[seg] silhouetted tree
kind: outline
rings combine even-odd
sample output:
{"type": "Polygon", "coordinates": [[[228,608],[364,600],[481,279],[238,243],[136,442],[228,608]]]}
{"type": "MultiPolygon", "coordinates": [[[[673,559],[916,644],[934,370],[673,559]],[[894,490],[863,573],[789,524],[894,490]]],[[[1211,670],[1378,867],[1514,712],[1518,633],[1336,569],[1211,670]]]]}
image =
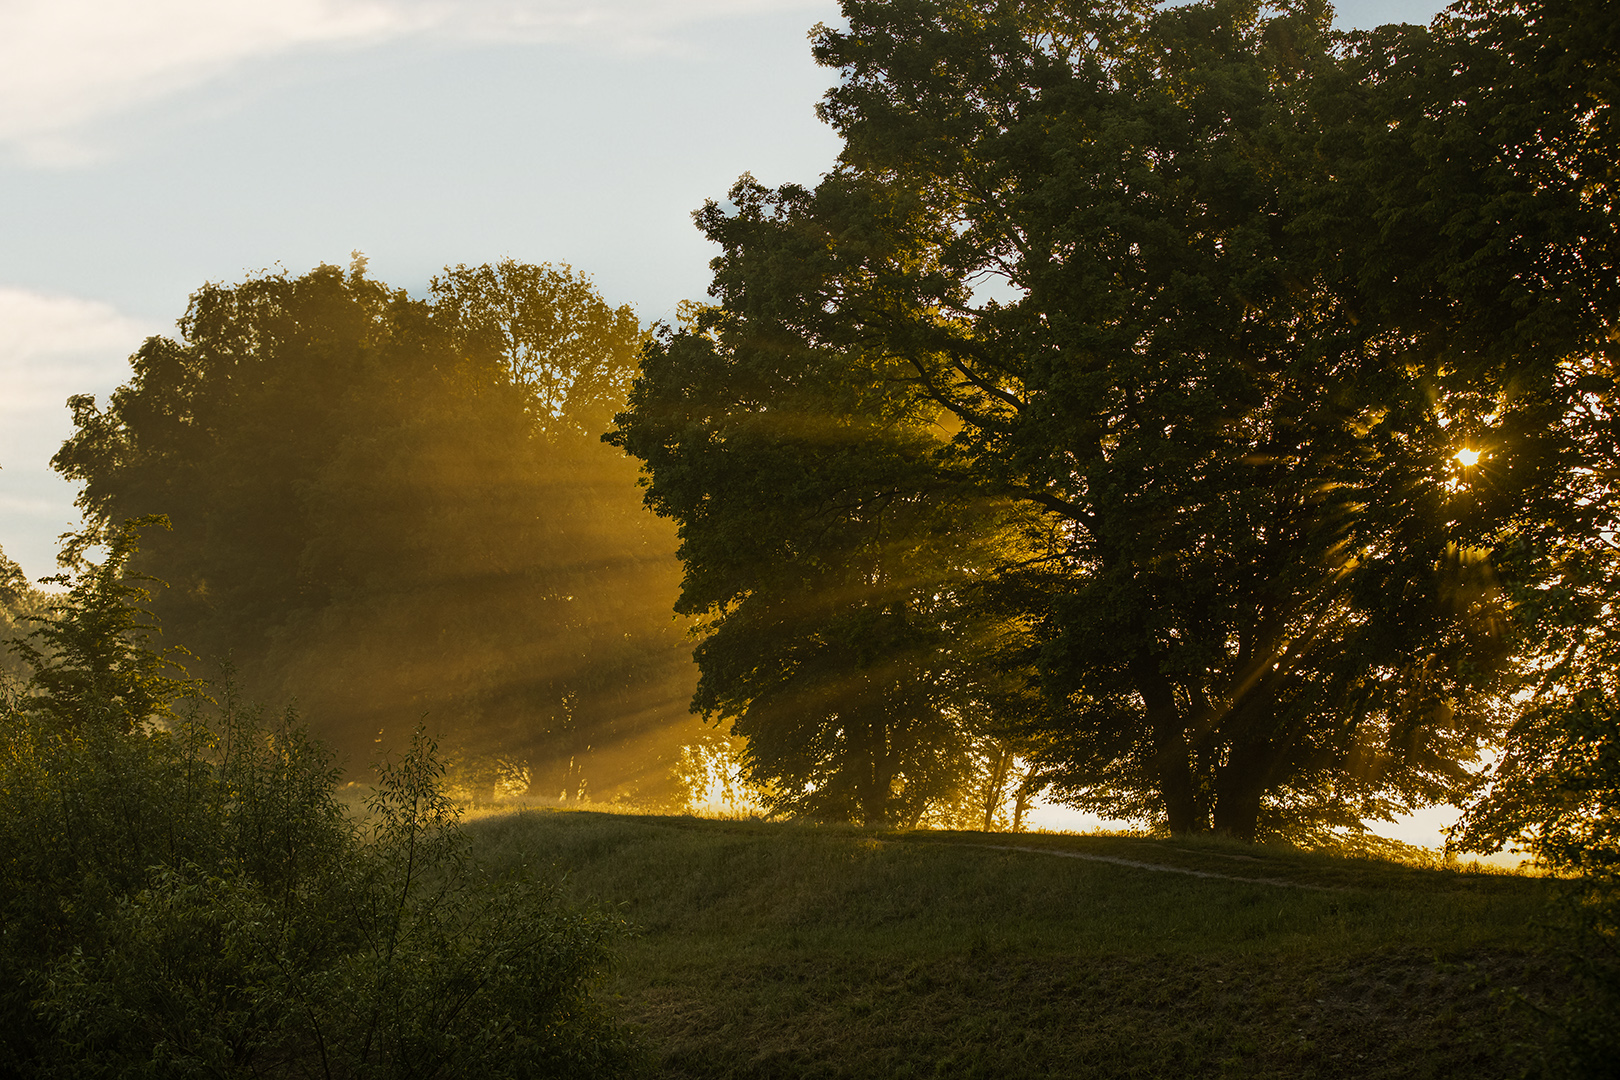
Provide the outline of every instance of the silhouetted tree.
{"type": "Polygon", "coordinates": [[[958,791],[974,763],[969,744],[986,731],[987,699],[1001,693],[1010,631],[975,594],[981,572],[1018,543],[1008,507],[984,500],[936,467],[938,406],[903,385],[893,386],[859,354],[800,344],[785,363],[777,341],[755,339],[750,326],[724,309],[710,309],[682,334],[665,334],[647,346],[630,406],[609,438],[648,463],[648,505],[679,522],[686,573],[677,610],[706,620],[707,633],[695,652],[701,675],[693,707],[745,739],[747,772],[773,810],[824,819],[909,824],[958,791]]]}
{"type": "MultiPolygon", "coordinates": [[[[1173,830],[1309,837],[1477,791],[1477,750],[1501,734],[1515,636],[1501,580],[1525,522],[1568,521],[1581,503],[1558,494],[1581,484],[1567,417],[1577,357],[1589,357],[1608,316],[1581,314],[1560,276],[1573,266],[1593,302],[1612,305],[1612,248],[1609,212],[1583,209],[1606,167],[1569,94],[1552,101],[1521,75],[1553,55],[1491,39],[1496,10],[1368,35],[1334,35],[1326,5],[1306,0],[1267,9],[1227,0],[1150,10],[1135,4],[847,3],[848,28],[817,33],[816,58],[843,75],[820,109],[845,140],[839,166],[813,190],[742,182],[697,220],[723,253],[714,263],[719,362],[774,372],[785,383],[823,379],[824,355],[864,359],[871,392],[931,401],[950,440],[927,452],[939,477],[1021,505],[1045,526],[981,593],[1028,620],[1043,707],[1022,722],[1057,793],[1088,810],[1158,820],[1173,830]],[[1533,135],[1544,113],[1575,134],[1544,154],[1533,135]]],[[[723,442],[628,444],[652,469],[654,494],[723,442]]],[[[662,353],[696,356],[679,336],[662,353]]],[[[1532,39],[1550,22],[1520,18],[1532,39]]]]}
{"type": "Polygon", "coordinates": [[[1357,37],[1341,83],[1321,92],[1322,146],[1340,166],[1313,201],[1325,234],[1343,245],[1343,272],[1358,281],[1364,320],[1407,328],[1417,354],[1432,356],[1454,425],[1483,454],[1452,526],[1465,542],[1490,548],[1516,634],[1519,702],[1490,794],[1472,809],[1456,841],[1475,851],[1523,840],[1552,866],[1597,875],[1612,874],[1614,832],[1620,827],[1620,763],[1616,762],[1615,601],[1620,598],[1615,482],[1620,473],[1620,422],[1615,409],[1616,341],[1620,324],[1620,205],[1611,197],[1620,142],[1614,105],[1618,75],[1609,58],[1620,44],[1620,9],[1590,2],[1499,2],[1461,5],[1428,29],[1389,26],[1357,37]]]}

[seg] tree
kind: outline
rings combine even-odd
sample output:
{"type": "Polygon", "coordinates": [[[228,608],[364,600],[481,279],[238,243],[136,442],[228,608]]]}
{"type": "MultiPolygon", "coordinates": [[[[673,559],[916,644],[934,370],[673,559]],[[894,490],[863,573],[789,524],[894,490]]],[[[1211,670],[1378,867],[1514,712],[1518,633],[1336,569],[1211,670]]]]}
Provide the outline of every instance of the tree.
{"type": "MultiPolygon", "coordinates": [[[[1569,475],[1560,399],[1524,372],[1558,371],[1561,343],[1545,343],[1517,370],[1481,348],[1510,270],[1487,269],[1501,236],[1454,237],[1434,208],[1411,205],[1412,165],[1442,151],[1422,139],[1381,186],[1365,179],[1392,162],[1382,138],[1402,111],[1436,115],[1452,140],[1470,123],[1445,104],[1447,63],[1484,82],[1498,57],[1462,20],[1431,36],[1412,28],[1337,38],[1323,3],[1259,6],[1225,0],[1152,10],[1137,5],[848,0],[848,29],[817,32],[816,59],[843,74],[820,108],[846,142],[839,166],[815,188],[765,189],[747,177],[697,221],[724,253],[714,262],[721,353],[768,352],[785,379],[821,377],[806,355],[864,356],[875,389],[933,404],[952,438],[930,456],[939,477],[1036,514],[1017,562],[1003,560],[993,593],[1032,629],[1034,680],[1046,703],[1021,723],[1063,798],[1092,811],[1158,821],[1173,831],[1310,838],[1478,790],[1478,748],[1500,735],[1514,638],[1501,585],[1511,535],[1569,475]],[[1426,288],[1426,248],[1407,249],[1413,230],[1438,234],[1477,271],[1426,288]],[[1388,80],[1380,55],[1417,68],[1416,85],[1388,80]],[[1468,304],[1476,318],[1461,330],[1452,316],[1468,304]]],[[[1491,171],[1498,203],[1535,190],[1532,181],[1491,171]]],[[[636,449],[658,484],[690,462],[636,449]]],[[[1476,123],[1475,155],[1499,153],[1476,123]]]]}
{"type": "Polygon", "coordinates": [[[62,598],[45,601],[43,613],[25,616],[38,624],[33,632],[9,642],[7,647],[31,670],[29,706],[50,716],[57,727],[69,730],[84,725],[128,732],[173,719],[171,704],[185,689],[183,649],[160,654],[154,647],[155,625],[141,605],[151,600],[141,575],[128,573],[127,563],[138,548],[142,529],[167,526],[166,519],[158,517],[125,522],[105,536],[108,553],[101,564],[89,564],[81,554],[74,559],[78,573],[55,575],[45,581],[67,588],[62,598]]]}
{"type": "Polygon", "coordinates": [[[1346,241],[1345,266],[1360,278],[1365,317],[1405,328],[1448,369],[1457,418],[1484,456],[1476,485],[1490,509],[1458,523],[1493,551],[1517,638],[1518,706],[1490,792],[1470,812],[1454,841],[1473,851],[1523,841],[1551,866],[1602,877],[1620,800],[1620,778],[1605,747],[1613,740],[1614,601],[1617,596],[1615,484],[1620,445],[1614,400],[1616,345],[1620,324],[1620,207],[1612,197],[1620,139],[1614,112],[1616,73],[1608,58],[1620,41],[1620,14],[1610,4],[1503,2],[1459,5],[1427,31],[1388,27],[1360,37],[1350,58],[1356,92],[1342,86],[1323,93],[1320,111],[1355,151],[1330,150],[1344,166],[1314,204],[1332,236],[1346,241]],[[1376,236],[1354,224],[1380,221],[1376,236]]]}
{"type": "Polygon", "coordinates": [[[1614,113],[1617,78],[1608,58],[1620,38],[1620,14],[1610,5],[1561,2],[1460,3],[1430,28],[1388,27],[1356,37],[1340,82],[1319,93],[1320,150],[1341,168],[1313,194],[1312,211],[1326,238],[1343,245],[1345,275],[1357,278],[1363,317],[1403,331],[1442,369],[1453,418],[1483,455],[1472,486],[1479,504],[1455,524],[1471,543],[1490,545],[1516,635],[1520,706],[1491,793],[1474,807],[1457,839],[1479,851],[1525,840],[1552,866],[1596,872],[1615,783],[1600,779],[1611,699],[1616,569],[1614,487],[1620,442],[1614,405],[1616,341],[1620,315],[1620,208],[1611,197],[1620,138],[1614,113]]]}
{"type": "Polygon", "coordinates": [[[448,326],[462,351],[481,354],[503,368],[528,396],[530,417],[543,433],[599,436],[628,393],[636,367],[636,348],[643,339],[641,326],[628,306],[612,308],[596,294],[588,279],[563,269],[504,261],[472,268],[460,264],[432,280],[435,314],[448,326]]]}
{"type": "Polygon", "coordinates": [[[1620,608],[1615,486],[1620,474],[1620,422],[1615,404],[1617,344],[1620,339],[1620,205],[1613,196],[1620,150],[1613,54],[1620,45],[1620,13],[1611,4],[1506,2],[1460,6],[1418,51],[1388,33],[1369,38],[1359,52],[1386,99],[1353,118],[1376,135],[1362,169],[1380,183],[1355,184],[1363,193],[1358,204],[1341,199],[1347,214],[1377,213],[1400,229],[1385,253],[1383,317],[1419,318],[1463,370],[1495,372],[1502,392],[1475,411],[1484,442],[1501,446],[1499,474],[1517,457],[1512,417],[1535,411],[1556,442],[1560,468],[1522,498],[1494,537],[1519,644],[1517,706],[1488,790],[1467,812],[1451,836],[1452,847],[1477,852],[1517,846],[1569,881],[1560,926],[1574,990],[1558,1012],[1547,1064],[1551,1075],[1611,1076],[1619,1049],[1613,1023],[1620,995],[1620,697],[1613,672],[1620,653],[1614,612],[1620,608]],[[1390,100],[1406,103],[1401,115],[1391,116],[1390,100]]]}
{"type": "Polygon", "coordinates": [[[475,762],[487,798],[499,763],[546,796],[631,786],[656,796],[690,685],[681,628],[667,613],[676,573],[671,539],[637,503],[632,465],[596,439],[632,369],[642,333],[628,308],[612,308],[569,269],[514,264],[452,269],[434,281],[431,301],[417,301],[366,277],[358,260],[348,273],[325,266],[298,277],[278,274],[198,290],[175,338],[154,337],[132,359],[132,379],[102,409],[90,398],[73,399],[76,430],[53,461],[62,474],[85,483],[80,501],[89,521],[104,525],[134,514],[165,513],[175,526],[143,550],[136,567],[172,584],[150,602],[171,637],[203,658],[230,657],[246,694],[261,700],[297,699],[315,726],[355,767],[403,737],[426,715],[459,760],[475,762]]]}
{"type": "Polygon", "coordinates": [[[707,620],[695,657],[702,673],[692,707],[745,740],[747,773],[773,811],[870,824],[911,824],[957,792],[970,765],[969,744],[985,733],[985,702],[1002,681],[987,659],[1004,629],[983,605],[969,603],[977,575],[1007,543],[1007,508],[963,490],[936,469],[938,407],[906,389],[894,393],[861,355],[802,346],[785,365],[777,348],[723,310],[710,309],[681,334],[666,333],[648,345],[629,406],[608,438],[648,463],[648,505],[679,522],[686,576],[676,610],[707,620]]]}
{"type": "Polygon", "coordinates": [[[33,586],[20,567],[0,550],[0,687],[9,681],[18,682],[26,681],[28,668],[6,645],[22,635],[24,623],[28,617],[42,612],[46,602],[43,594],[33,586]]]}

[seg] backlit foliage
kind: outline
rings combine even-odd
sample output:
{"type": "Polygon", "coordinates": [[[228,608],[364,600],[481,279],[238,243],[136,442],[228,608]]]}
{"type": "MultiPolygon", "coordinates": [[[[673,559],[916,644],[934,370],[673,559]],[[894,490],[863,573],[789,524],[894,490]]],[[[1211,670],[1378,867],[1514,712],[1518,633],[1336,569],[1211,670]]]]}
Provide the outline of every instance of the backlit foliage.
{"type": "Polygon", "coordinates": [[[104,403],[74,398],[75,431],[53,461],[61,473],[83,483],[80,505],[97,528],[140,514],[164,513],[173,530],[150,538],[134,565],[171,585],[150,600],[168,635],[204,662],[228,659],[246,693],[260,700],[297,700],[312,725],[355,771],[379,748],[398,747],[424,716],[487,801],[501,760],[530,772],[530,793],[550,798],[627,789],[655,798],[675,752],[691,676],[682,629],[669,615],[677,571],[670,532],[639,506],[632,464],[598,440],[634,369],[642,332],[631,310],[604,303],[585,278],[564,267],[503,263],[447,269],[419,301],[366,276],[359,258],[347,273],[331,266],[198,289],[175,337],[153,337],[131,358],[132,378],[104,403]]]}
{"type": "Polygon", "coordinates": [[[590,978],[602,965],[614,920],[561,907],[550,889],[520,872],[492,879],[470,862],[452,809],[441,790],[433,743],[418,732],[402,755],[382,765],[365,828],[356,827],[333,796],[337,778],[328,750],[311,741],[292,713],[265,726],[224,687],[216,704],[152,647],[138,582],[126,574],[136,532],[119,529],[103,563],[81,563],[47,621],[23,645],[33,678],[0,707],[0,1073],[9,1076],[619,1077],[632,1061],[626,1042],[590,1000],[590,978]]]}

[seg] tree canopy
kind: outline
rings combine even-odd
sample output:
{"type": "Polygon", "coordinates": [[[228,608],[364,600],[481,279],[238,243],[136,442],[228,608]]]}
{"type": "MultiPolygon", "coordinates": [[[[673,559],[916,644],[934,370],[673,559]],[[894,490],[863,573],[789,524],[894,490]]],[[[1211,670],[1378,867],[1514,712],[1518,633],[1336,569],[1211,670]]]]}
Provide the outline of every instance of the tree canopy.
{"type": "Polygon", "coordinates": [[[719,309],[698,313],[693,330],[649,343],[630,406],[611,439],[648,461],[653,477],[647,501],[679,522],[686,573],[678,611],[709,620],[696,654],[701,675],[693,707],[746,739],[748,771],[773,810],[835,820],[911,824],[971,786],[976,746],[996,733],[985,723],[991,703],[1007,693],[991,663],[1009,628],[977,599],[979,572],[1015,541],[1004,529],[1011,510],[940,474],[932,459],[940,447],[937,406],[906,391],[894,393],[861,356],[802,346],[787,366],[774,343],[738,335],[719,309]]]}
{"type": "MultiPolygon", "coordinates": [[[[1606,391],[1615,302],[1613,183],[1612,74],[1580,35],[1579,4],[1467,4],[1425,28],[1336,35],[1325,3],[1012,4],[991,0],[845,0],[846,29],[819,29],[815,57],[842,74],[820,110],[845,141],[839,165],[815,187],[766,188],[747,177],[696,220],[723,252],[714,262],[714,311],[648,349],[647,371],[615,436],[649,467],[651,504],[681,522],[688,610],[709,614],[719,643],[799,550],[751,548],[749,537],[774,536],[772,490],[739,499],[730,469],[753,473],[754,443],[720,418],[745,409],[807,432],[837,430],[870,399],[934,427],[902,492],[944,521],[966,504],[1019,508],[957,529],[976,612],[994,613],[1022,639],[997,653],[1002,671],[1016,657],[1041,706],[1009,712],[1063,797],[1078,806],[1191,831],[1310,837],[1478,791],[1480,748],[1504,736],[1506,698],[1538,633],[1514,598],[1552,575],[1552,536],[1588,551],[1605,530],[1592,477],[1613,464],[1612,438],[1575,418],[1606,391]],[[809,386],[824,391],[811,418],[794,412],[809,386]],[[779,390],[750,402],[759,371],[779,390]]],[[[868,505],[870,487],[824,471],[819,507],[868,505]]],[[[780,645],[751,633],[744,648],[756,667],[781,662],[780,645]]],[[[699,655],[705,683],[739,663],[699,655]]],[[[751,709],[765,698],[739,681],[751,709]]]]}
{"type": "Polygon", "coordinates": [[[44,610],[45,599],[33,586],[19,565],[0,550],[0,686],[9,681],[20,684],[28,679],[30,668],[6,646],[9,642],[25,636],[27,618],[44,610]]]}
{"type": "Polygon", "coordinates": [[[197,290],[175,338],[153,337],[132,357],[133,377],[102,407],[86,396],[72,400],[76,430],[53,461],[63,475],[83,482],[81,507],[100,530],[148,512],[168,515],[173,531],[151,534],[133,566],[169,584],[149,601],[168,638],[203,659],[229,658],[246,693],[262,701],[298,700],[314,729],[357,768],[426,719],[455,755],[506,765],[509,780],[551,797],[661,784],[690,688],[683,629],[668,613],[677,570],[671,537],[637,502],[633,465],[597,438],[629,382],[643,333],[629,308],[612,308],[569,268],[512,264],[448,269],[420,301],[367,277],[359,259],[347,272],[327,265],[297,277],[282,273],[197,290]]]}

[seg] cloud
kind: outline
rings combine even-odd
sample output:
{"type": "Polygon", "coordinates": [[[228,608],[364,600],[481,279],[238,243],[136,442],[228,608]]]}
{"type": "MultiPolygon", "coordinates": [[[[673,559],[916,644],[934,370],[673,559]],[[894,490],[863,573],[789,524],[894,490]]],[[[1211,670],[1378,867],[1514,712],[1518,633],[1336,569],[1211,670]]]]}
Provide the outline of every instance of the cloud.
{"type": "Polygon", "coordinates": [[[366,44],[408,31],[402,10],[382,3],[335,0],[274,0],[270,2],[232,2],[228,0],[13,0],[0,9],[0,139],[21,147],[33,159],[73,158],[73,132],[85,124],[201,84],[248,60],[300,47],[331,43],[366,44]]]}
{"type": "Polygon", "coordinates": [[[0,425],[10,429],[27,416],[50,410],[60,411],[68,395],[81,392],[103,392],[128,375],[126,360],[157,327],[125,315],[106,303],[0,286],[0,384],[6,391],[0,398],[0,425]]]}
{"type": "Polygon", "coordinates": [[[3,549],[34,577],[49,572],[54,560],[55,536],[73,527],[78,514],[74,507],[75,487],[50,471],[49,460],[73,428],[65,402],[70,395],[91,392],[103,398],[130,374],[126,359],[158,326],[123,314],[105,303],[0,286],[0,459],[0,523],[4,523],[3,549]]]}
{"type": "Polygon", "coordinates": [[[654,48],[671,30],[698,20],[757,12],[827,7],[812,0],[140,0],[11,0],[0,6],[0,144],[9,144],[31,164],[68,166],[95,159],[97,150],[83,135],[88,125],[206,84],[253,62],[315,48],[360,49],[412,36],[467,40],[585,41],[630,49],[654,48]]]}

